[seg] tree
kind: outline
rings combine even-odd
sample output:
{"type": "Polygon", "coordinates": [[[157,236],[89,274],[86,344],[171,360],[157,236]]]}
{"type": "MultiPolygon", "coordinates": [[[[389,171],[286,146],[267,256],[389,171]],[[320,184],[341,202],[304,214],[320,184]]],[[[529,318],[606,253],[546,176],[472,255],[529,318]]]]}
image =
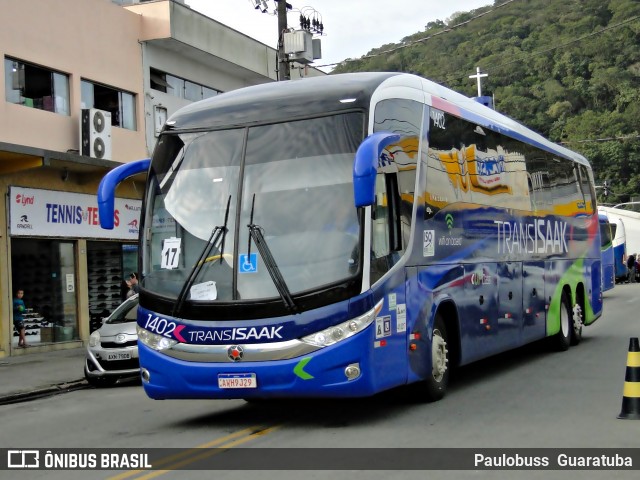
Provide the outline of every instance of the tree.
{"type": "MultiPolygon", "coordinates": [[[[571,148],[585,154],[592,162],[596,177],[609,180],[611,191],[623,198],[640,194],[640,60],[640,19],[628,22],[640,13],[640,3],[636,0],[581,0],[577,2],[562,0],[531,0],[524,2],[514,2],[498,9],[490,6],[469,12],[457,12],[448,19],[429,22],[424,32],[418,32],[402,40],[408,43],[430,37],[407,48],[355,62],[346,62],[335,69],[336,73],[352,71],[399,71],[416,72],[468,96],[476,96],[476,84],[468,79],[478,66],[490,75],[483,84],[483,94],[494,95],[498,110],[557,142],[564,142],[571,148]],[[446,27],[452,30],[439,35],[431,36],[446,27]],[[476,18],[477,14],[490,9],[489,14],[476,18]]],[[[388,50],[403,46],[394,44],[383,46],[388,50]]]]}

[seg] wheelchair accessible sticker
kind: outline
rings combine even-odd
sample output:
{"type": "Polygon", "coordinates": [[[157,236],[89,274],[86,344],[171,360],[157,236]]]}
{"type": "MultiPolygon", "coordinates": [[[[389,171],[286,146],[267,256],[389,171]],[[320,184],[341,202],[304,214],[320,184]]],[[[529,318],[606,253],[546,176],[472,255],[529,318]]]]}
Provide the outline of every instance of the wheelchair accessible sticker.
{"type": "Polygon", "coordinates": [[[239,273],[257,273],[257,253],[251,253],[250,255],[244,254],[239,255],[238,265],[238,269],[239,273]]]}

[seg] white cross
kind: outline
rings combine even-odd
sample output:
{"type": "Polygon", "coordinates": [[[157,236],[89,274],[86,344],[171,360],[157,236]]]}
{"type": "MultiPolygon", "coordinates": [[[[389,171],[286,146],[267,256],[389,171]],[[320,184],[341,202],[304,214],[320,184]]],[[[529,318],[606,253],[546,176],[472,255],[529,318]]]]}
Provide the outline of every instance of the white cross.
{"type": "Polygon", "coordinates": [[[477,73],[474,75],[470,75],[469,78],[475,78],[477,79],[478,97],[482,97],[481,88],[481,77],[486,77],[489,75],[487,74],[481,74],[480,69],[481,68],[477,67],[477,73]]]}

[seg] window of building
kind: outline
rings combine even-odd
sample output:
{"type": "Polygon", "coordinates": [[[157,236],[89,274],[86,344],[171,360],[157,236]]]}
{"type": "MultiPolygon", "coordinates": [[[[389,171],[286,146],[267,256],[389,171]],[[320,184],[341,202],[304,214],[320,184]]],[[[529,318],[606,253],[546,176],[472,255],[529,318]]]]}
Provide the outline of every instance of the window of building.
{"type": "Polygon", "coordinates": [[[166,75],[166,80],[169,85],[169,88],[166,93],[168,93],[176,97],[180,98],[184,98],[185,93],[184,88],[185,83],[183,79],[169,75],[166,75]]]}
{"type": "MultiPolygon", "coordinates": [[[[26,311],[23,315],[26,333],[26,343],[34,345],[46,343],[71,341],[79,338],[79,327],[77,310],[76,265],[76,257],[75,242],[50,239],[13,238],[11,242],[11,259],[13,267],[11,274],[13,290],[23,290],[26,311]]],[[[12,346],[17,347],[19,332],[13,331],[12,346]]]]}
{"type": "Polygon", "coordinates": [[[202,86],[195,83],[189,81],[185,81],[185,98],[192,101],[197,101],[202,99],[202,86]]]}
{"type": "Polygon", "coordinates": [[[81,98],[82,108],[94,108],[111,112],[112,125],[131,130],[136,130],[136,118],[135,95],[131,93],[85,80],[81,80],[81,98]]]}
{"type": "Polygon", "coordinates": [[[204,86],[202,88],[203,95],[203,99],[209,98],[217,95],[223,92],[204,86]]]}
{"type": "Polygon", "coordinates": [[[5,57],[4,61],[5,79],[5,97],[8,102],[66,115],[70,115],[69,86],[69,80],[68,75],[43,67],[27,63],[20,60],[5,57]]]}
{"type": "Polygon", "coordinates": [[[197,101],[215,96],[222,92],[218,90],[178,77],[172,75],[153,68],[150,68],[150,87],[155,90],[163,92],[179,98],[183,98],[192,101],[197,101]]]}

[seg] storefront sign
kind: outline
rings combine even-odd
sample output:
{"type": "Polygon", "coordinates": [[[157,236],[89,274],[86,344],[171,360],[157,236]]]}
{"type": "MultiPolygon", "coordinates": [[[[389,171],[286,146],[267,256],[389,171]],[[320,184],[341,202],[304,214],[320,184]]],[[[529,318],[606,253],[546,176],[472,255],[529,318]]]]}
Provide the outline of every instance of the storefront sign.
{"type": "Polygon", "coordinates": [[[100,238],[134,240],[138,239],[141,207],[141,200],[115,199],[114,230],[105,230],[100,227],[96,195],[92,195],[18,187],[12,186],[10,190],[10,232],[12,236],[33,236],[87,238],[100,238]]]}

